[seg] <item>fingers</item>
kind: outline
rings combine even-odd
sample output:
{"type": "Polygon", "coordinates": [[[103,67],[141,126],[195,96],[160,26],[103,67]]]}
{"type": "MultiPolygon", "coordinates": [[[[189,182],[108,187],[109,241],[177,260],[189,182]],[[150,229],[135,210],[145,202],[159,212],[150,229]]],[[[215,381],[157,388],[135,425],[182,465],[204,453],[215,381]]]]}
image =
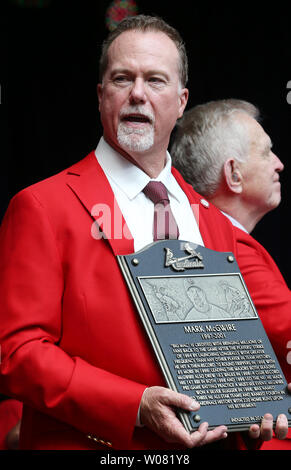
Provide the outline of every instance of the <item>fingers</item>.
{"type": "Polygon", "coordinates": [[[217,427],[210,431],[208,431],[208,423],[202,423],[197,431],[196,431],[190,435],[192,440],[192,447],[203,446],[201,445],[209,444],[213,442],[227,438],[227,430],[226,426],[221,426],[217,427]]]}
{"type": "Polygon", "coordinates": [[[270,414],[265,414],[262,420],[260,425],[256,424],[252,425],[250,428],[249,432],[249,436],[254,439],[256,439],[260,438],[265,441],[271,440],[273,435],[273,416],[270,414]]]}
{"type": "MultiPolygon", "coordinates": [[[[273,416],[268,413],[264,415],[260,425],[251,425],[249,432],[250,437],[255,439],[260,438],[264,441],[272,440],[273,434],[273,416]]],[[[285,439],[287,435],[288,431],[288,422],[287,418],[284,414],[280,414],[277,419],[275,427],[275,434],[278,439],[285,439]]]]}
{"type": "Polygon", "coordinates": [[[161,387],[148,387],[145,391],[142,397],[140,405],[140,412],[141,422],[146,426],[162,437],[166,442],[179,443],[187,447],[191,446],[191,442],[189,439],[189,434],[176,416],[176,407],[183,409],[196,411],[200,406],[190,398],[174,392],[168,389],[161,387]]]}
{"type": "Polygon", "coordinates": [[[182,409],[188,411],[197,411],[200,407],[199,403],[194,400],[186,395],[178,393],[166,388],[162,387],[154,386],[155,387],[150,387],[145,390],[141,400],[140,409],[142,423],[146,424],[147,416],[149,414],[153,411],[157,412],[159,414],[163,414],[167,413],[169,407],[174,407],[182,409]],[[165,409],[164,407],[168,407],[165,409]]]}
{"type": "Polygon", "coordinates": [[[176,409],[178,408],[189,411],[197,411],[200,406],[196,401],[187,396],[162,387],[149,387],[144,393],[140,405],[140,414],[142,423],[161,436],[166,442],[177,443],[189,448],[204,445],[226,437],[226,426],[221,426],[211,431],[208,431],[208,423],[202,423],[197,430],[192,433],[187,432],[182,424],[176,415],[176,409]]]}
{"type": "Polygon", "coordinates": [[[169,389],[162,387],[150,387],[145,390],[140,403],[140,417],[143,424],[161,435],[169,442],[175,442],[174,434],[176,435],[180,443],[180,439],[185,439],[185,433],[188,434],[184,428],[184,427],[177,418],[176,413],[177,408],[183,409],[189,411],[197,411],[200,406],[196,401],[185,395],[177,393],[169,389]]]}
{"type": "Polygon", "coordinates": [[[262,440],[267,441],[271,440],[273,435],[273,416],[270,414],[268,413],[264,415],[264,416],[261,423],[261,431],[260,436],[262,440]]]}
{"type": "Polygon", "coordinates": [[[249,437],[253,439],[258,439],[260,436],[260,425],[256,424],[252,425],[251,426],[249,429],[249,437]]]}
{"type": "Polygon", "coordinates": [[[188,396],[183,394],[172,391],[172,390],[161,387],[151,387],[148,389],[153,396],[159,398],[163,404],[171,406],[175,406],[175,407],[190,411],[197,411],[200,407],[199,403],[188,396]]]}
{"type": "Polygon", "coordinates": [[[287,417],[283,414],[282,414],[278,416],[275,428],[275,434],[277,438],[281,440],[286,438],[286,437],[288,433],[288,422],[287,417]]]}

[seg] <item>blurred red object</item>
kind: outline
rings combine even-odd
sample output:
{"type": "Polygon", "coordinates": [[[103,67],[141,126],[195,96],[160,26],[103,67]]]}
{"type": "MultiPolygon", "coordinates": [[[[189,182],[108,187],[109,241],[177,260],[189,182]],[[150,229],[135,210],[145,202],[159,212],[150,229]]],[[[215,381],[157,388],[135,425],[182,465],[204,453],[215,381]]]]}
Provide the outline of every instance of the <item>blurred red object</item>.
{"type": "Polygon", "coordinates": [[[138,15],[138,8],[136,2],[133,0],[113,0],[109,6],[106,12],[105,18],[105,22],[107,27],[112,32],[117,26],[125,17],[138,15]]]}
{"type": "Polygon", "coordinates": [[[287,438],[283,440],[281,440],[274,438],[270,441],[264,442],[260,450],[291,450],[291,429],[289,429],[287,438]]]}

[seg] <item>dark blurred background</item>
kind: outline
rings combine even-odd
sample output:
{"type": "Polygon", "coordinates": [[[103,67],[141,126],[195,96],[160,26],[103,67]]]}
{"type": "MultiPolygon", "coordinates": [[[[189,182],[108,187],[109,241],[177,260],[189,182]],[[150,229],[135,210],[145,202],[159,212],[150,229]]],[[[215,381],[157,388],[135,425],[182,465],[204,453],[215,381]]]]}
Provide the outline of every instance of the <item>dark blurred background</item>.
{"type": "MultiPolygon", "coordinates": [[[[79,160],[95,147],[101,134],[96,91],[100,45],[108,32],[104,19],[111,0],[80,1],[28,0],[2,0],[0,8],[0,73],[1,95],[0,115],[1,119],[0,153],[1,157],[0,188],[0,221],[11,197],[24,187],[52,175],[79,160]]],[[[291,106],[287,101],[287,84],[291,79],[290,57],[291,53],[291,6],[271,2],[267,3],[255,10],[255,2],[248,4],[244,2],[222,3],[185,1],[176,2],[144,0],[136,0],[139,13],[160,15],[180,31],[186,43],[190,61],[190,99],[188,107],[214,99],[233,97],[251,101],[259,107],[264,117],[263,126],[273,141],[274,151],[284,163],[285,170],[281,177],[283,199],[279,208],[266,216],[258,225],[253,234],[272,254],[289,284],[291,277],[289,238],[289,183],[291,176],[289,157],[291,146],[290,136],[291,106]]]]}

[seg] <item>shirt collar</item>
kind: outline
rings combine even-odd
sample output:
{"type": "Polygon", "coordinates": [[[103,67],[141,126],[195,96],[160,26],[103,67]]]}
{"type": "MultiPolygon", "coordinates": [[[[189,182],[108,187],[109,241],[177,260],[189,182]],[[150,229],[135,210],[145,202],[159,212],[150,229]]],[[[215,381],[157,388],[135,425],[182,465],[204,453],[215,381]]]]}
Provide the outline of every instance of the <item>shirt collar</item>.
{"type": "Polygon", "coordinates": [[[248,232],[243,225],[231,216],[230,215],[226,213],[221,210],[222,214],[226,216],[231,222],[232,224],[240,229],[245,232],[248,233],[248,232]]]}
{"type": "MultiPolygon", "coordinates": [[[[104,172],[108,178],[113,180],[116,185],[125,193],[130,200],[134,199],[143,189],[151,179],[149,176],[138,167],[129,161],[112,148],[102,136],[95,151],[96,157],[104,172]]],[[[163,182],[171,196],[175,197],[179,202],[181,199],[181,189],[171,172],[172,161],[169,153],[167,151],[166,156],[166,165],[155,180],[163,182]]]]}

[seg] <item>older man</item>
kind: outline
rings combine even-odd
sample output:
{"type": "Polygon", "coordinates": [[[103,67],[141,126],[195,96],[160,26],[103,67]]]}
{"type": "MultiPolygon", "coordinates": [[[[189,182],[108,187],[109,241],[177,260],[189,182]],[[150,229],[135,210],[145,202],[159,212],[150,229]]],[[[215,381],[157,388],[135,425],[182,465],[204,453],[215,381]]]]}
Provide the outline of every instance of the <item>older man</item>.
{"type": "MultiPolygon", "coordinates": [[[[240,260],[240,268],[249,274],[245,278],[248,285],[256,283],[256,288],[252,295],[266,330],[271,340],[287,379],[291,381],[291,367],[287,360],[291,326],[291,293],[274,261],[264,248],[249,234],[265,214],[277,207],[281,200],[280,172],[285,168],[282,163],[272,150],[272,142],[260,123],[260,114],[258,109],[252,104],[242,100],[227,99],[208,102],[194,107],[186,112],[179,122],[171,150],[174,165],[197,191],[218,207],[237,229],[239,253],[244,252],[244,256],[240,260]]],[[[278,442],[273,444],[278,446],[278,442]]]]}
{"type": "Polygon", "coordinates": [[[183,120],[179,122],[178,129],[172,149],[174,163],[184,176],[186,180],[192,184],[197,191],[222,210],[231,220],[236,225],[250,233],[261,218],[280,204],[281,196],[279,174],[285,168],[279,158],[273,153],[271,140],[259,123],[259,111],[253,104],[240,100],[229,99],[209,102],[195,107],[185,113],[183,120]]]}
{"type": "MultiPolygon", "coordinates": [[[[182,448],[212,443],[226,437],[225,425],[209,431],[206,423],[202,423],[197,432],[187,433],[177,418],[175,409],[197,410],[199,405],[188,397],[168,389],[136,313],[116,260],[116,254],[131,253],[153,241],[154,204],[145,188],[149,182],[162,182],[167,191],[179,237],[222,251],[238,251],[231,225],[215,208],[201,207],[198,227],[192,207],[200,203],[200,198],[171,167],[171,160],[167,150],[170,134],[178,118],[182,115],[188,99],[186,53],[179,34],[160,19],[141,16],[124,20],[104,44],[100,67],[102,80],[98,87],[99,105],[104,134],[96,149],[84,159],[61,173],[22,191],[13,198],[2,225],[0,242],[1,330],[2,359],[1,370],[1,391],[24,401],[24,409],[20,442],[23,449],[101,449],[105,447],[117,449],[147,449],[182,448]]],[[[271,438],[273,419],[268,414],[259,426],[252,426],[249,433],[253,437],[271,438]]],[[[277,421],[276,432],[284,438],[287,431],[287,419],[281,414],[277,421]]]]}

